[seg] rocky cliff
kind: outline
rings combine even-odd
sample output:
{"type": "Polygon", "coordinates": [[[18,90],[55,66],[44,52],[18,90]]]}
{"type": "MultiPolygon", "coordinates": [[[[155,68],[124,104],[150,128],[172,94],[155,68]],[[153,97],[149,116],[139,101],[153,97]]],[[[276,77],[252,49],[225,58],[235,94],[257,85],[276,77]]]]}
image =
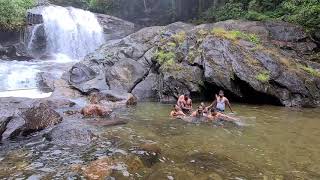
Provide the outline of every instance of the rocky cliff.
{"type": "Polygon", "coordinates": [[[193,98],[208,95],[207,100],[220,88],[226,90],[229,95],[239,100],[268,103],[289,106],[314,106],[319,103],[320,95],[320,65],[305,59],[304,55],[313,51],[318,47],[307,36],[301,27],[281,22],[264,22],[234,21],[230,20],[213,24],[206,24],[195,26],[179,22],[165,26],[147,27],[122,39],[108,42],[95,52],[89,55],[81,62],[77,64],[66,74],[66,78],[72,86],[85,93],[94,90],[103,90],[108,89],[132,93],[140,100],[155,99],[162,101],[172,101],[180,94],[189,93],[193,98]]]}

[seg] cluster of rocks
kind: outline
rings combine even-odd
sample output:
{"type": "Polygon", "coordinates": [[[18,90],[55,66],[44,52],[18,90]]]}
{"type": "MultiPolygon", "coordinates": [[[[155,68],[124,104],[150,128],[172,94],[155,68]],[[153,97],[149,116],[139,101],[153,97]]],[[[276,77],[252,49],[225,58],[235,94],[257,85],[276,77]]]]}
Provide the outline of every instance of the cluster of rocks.
{"type": "Polygon", "coordinates": [[[205,24],[197,26],[179,22],[165,26],[148,27],[121,39],[108,42],[93,53],[88,55],[83,61],[74,65],[64,76],[70,85],[83,93],[87,93],[93,90],[103,91],[110,90],[127,93],[131,93],[140,100],[149,100],[154,99],[162,101],[174,101],[179,94],[190,94],[195,98],[218,89],[224,89],[231,96],[244,100],[256,100],[269,103],[288,106],[315,106],[319,103],[320,95],[320,65],[307,60],[304,56],[316,50],[317,45],[311,41],[301,27],[283,22],[259,22],[230,20],[213,24],[205,24]]]}

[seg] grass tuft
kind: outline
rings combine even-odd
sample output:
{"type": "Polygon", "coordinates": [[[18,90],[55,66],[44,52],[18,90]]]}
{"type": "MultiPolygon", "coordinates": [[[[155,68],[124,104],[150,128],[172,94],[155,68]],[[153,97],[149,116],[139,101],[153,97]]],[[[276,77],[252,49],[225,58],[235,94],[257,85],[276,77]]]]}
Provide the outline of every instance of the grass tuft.
{"type": "Polygon", "coordinates": [[[298,64],[298,67],[311,75],[315,77],[320,77],[320,71],[317,70],[312,68],[312,67],[305,66],[300,64],[299,66],[298,64]]]}
{"type": "Polygon", "coordinates": [[[253,43],[257,45],[261,43],[260,39],[256,34],[252,34],[239,31],[233,30],[235,31],[227,31],[221,28],[214,28],[211,32],[213,35],[226,38],[230,40],[235,40],[242,39],[253,43]]]}
{"type": "Polygon", "coordinates": [[[261,82],[265,83],[269,81],[270,79],[270,75],[268,71],[264,71],[260,73],[256,76],[256,79],[260,81],[261,82]]]}

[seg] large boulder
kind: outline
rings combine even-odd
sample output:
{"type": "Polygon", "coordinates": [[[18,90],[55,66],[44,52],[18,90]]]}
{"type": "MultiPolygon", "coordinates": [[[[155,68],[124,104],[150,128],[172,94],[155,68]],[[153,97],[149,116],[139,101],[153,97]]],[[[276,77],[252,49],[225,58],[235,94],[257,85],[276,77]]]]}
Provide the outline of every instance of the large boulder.
{"type": "MultiPolygon", "coordinates": [[[[308,61],[302,54],[307,54],[313,51],[316,46],[299,26],[280,22],[260,22],[231,20],[212,24],[205,24],[197,26],[178,22],[164,27],[159,26],[145,28],[120,40],[109,42],[102,46],[95,52],[87,56],[80,64],[87,67],[88,71],[95,75],[78,83],[73,81],[69,82],[73,87],[83,92],[83,86],[92,86],[92,79],[101,76],[99,83],[103,84],[96,88],[99,91],[103,91],[103,86],[107,87],[112,91],[132,93],[140,100],[155,99],[162,101],[171,101],[176,99],[179,94],[190,94],[194,97],[200,97],[204,94],[220,89],[224,89],[235,97],[241,98],[245,101],[251,101],[285,105],[286,106],[313,106],[319,103],[320,98],[319,87],[320,69],[319,64],[308,61]]],[[[81,73],[83,77],[91,73],[81,73]]],[[[69,79],[73,77],[69,74],[69,79]]],[[[80,65],[75,65],[74,68],[80,65]]]]}
{"type": "Polygon", "coordinates": [[[30,134],[31,133],[39,131],[51,126],[55,125],[61,122],[63,118],[61,117],[59,113],[58,113],[47,105],[43,103],[38,103],[40,104],[36,104],[32,107],[21,113],[21,117],[23,118],[25,122],[23,126],[17,129],[11,134],[11,139],[20,135],[25,136],[30,134]]]}
{"type": "Polygon", "coordinates": [[[102,26],[105,34],[106,40],[119,39],[124,37],[135,32],[137,28],[135,24],[132,23],[113,16],[109,16],[109,15],[95,13],[96,16],[100,25],[102,26]]]}
{"type": "Polygon", "coordinates": [[[82,146],[87,145],[93,142],[96,138],[96,137],[91,129],[82,123],[75,121],[71,124],[72,123],[62,123],[55,127],[50,131],[48,133],[44,134],[44,136],[47,140],[53,144],[57,145],[66,146],[82,146]]]}

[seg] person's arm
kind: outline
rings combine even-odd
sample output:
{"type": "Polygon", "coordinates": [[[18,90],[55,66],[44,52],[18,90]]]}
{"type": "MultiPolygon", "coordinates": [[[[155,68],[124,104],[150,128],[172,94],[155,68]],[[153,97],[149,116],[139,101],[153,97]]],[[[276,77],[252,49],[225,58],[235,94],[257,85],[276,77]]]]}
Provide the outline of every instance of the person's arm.
{"type": "Polygon", "coordinates": [[[186,116],[182,111],[180,111],[176,113],[178,114],[176,115],[181,116],[186,116]]]}
{"type": "Polygon", "coordinates": [[[224,114],[220,113],[219,116],[219,118],[221,118],[226,121],[238,121],[238,119],[228,116],[224,114]]]}
{"type": "Polygon", "coordinates": [[[210,109],[214,108],[215,106],[216,108],[217,100],[215,100],[210,104],[212,105],[210,105],[207,107],[205,108],[209,109],[207,110],[210,111],[210,109]]]}
{"type": "Polygon", "coordinates": [[[233,111],[230,104],[229,99],[228,101],[227,97],[225,101],[227,105],[233,114],[233,111]]]}

